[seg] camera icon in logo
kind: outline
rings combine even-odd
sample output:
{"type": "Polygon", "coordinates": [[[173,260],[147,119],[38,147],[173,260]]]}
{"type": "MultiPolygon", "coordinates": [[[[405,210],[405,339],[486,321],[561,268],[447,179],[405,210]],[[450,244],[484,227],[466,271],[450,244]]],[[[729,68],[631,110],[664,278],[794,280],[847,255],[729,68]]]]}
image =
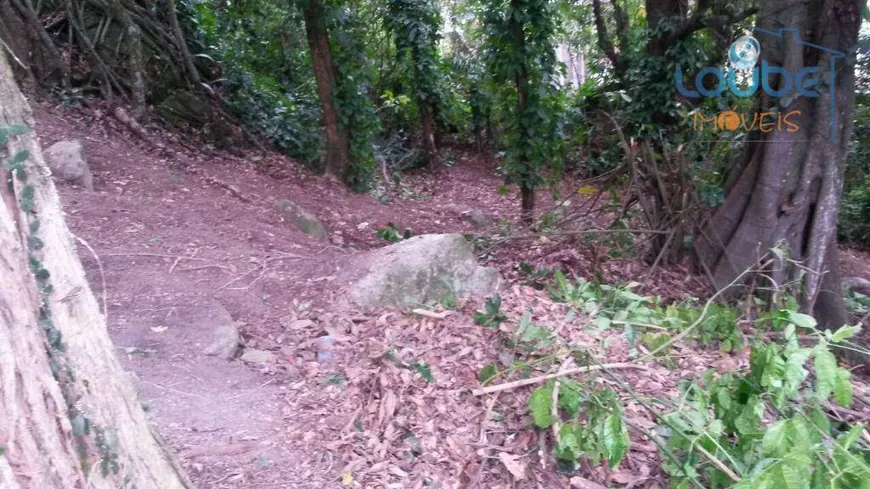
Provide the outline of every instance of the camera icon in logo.
{"type": "Polygon", "coordinates": [[[729,52],[729,60],[736,70],[750,70],[755,66],[760,56],[761,49],[758,40],[752,36],[747,35],[739,38],[731,45],[729,52]]]}

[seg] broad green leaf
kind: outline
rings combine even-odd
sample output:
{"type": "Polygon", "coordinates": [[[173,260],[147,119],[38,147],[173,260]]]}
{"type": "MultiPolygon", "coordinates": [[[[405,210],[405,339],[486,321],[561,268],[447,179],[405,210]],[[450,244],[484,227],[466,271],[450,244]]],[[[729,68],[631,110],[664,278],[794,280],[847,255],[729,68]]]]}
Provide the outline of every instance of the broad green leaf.
{"type": "Polygon", "coordinates": [[[581,401],[579,390],[579,386],[566,383],[560,386],[558,404],[563,409],[572,417],[577,415],[580,411],[581,401]]]}
{"type": "Polygon", "coordinates": [[[825,345],[819,345],[814,350],[814,365],[816,373],[816,394],[820,401],[825,401],[830,397],[834,390],[837,383],[837,371],[838,367],[836,359],[832,353],[827,349],[825,345]]]}
{"type": "Polygon", "coordinates": [[[852,337],[860,331],[861,327],[860,325],[856,326],[844,326],[840,328],[835,332],[831,336],[830,341],[835,343],[843,341],[852,337]]]}
{"type": "Polygon", "coordinates": [[[847,434],[840,437],[837,442],[839,446],[847,450],[849,450],[852,446],[860,437],[864,429],[864,426],[860,424],[852,427],[847,434]]]}
{"type": "Polygon", "coordinates": [[[838,367],[835,378],[833,388],[834,397],[837,403],[845,407],[849,406],[852,401],[852,397],[853,393],[851,379],[851,374],[848,370],[838,367]]]}
{"type": "Polygon", "coordinates": [[[817,325],[817,321],[813,317],[806,314],[800,313],[793,311],[788,311],[787,314],[788,321],[798,327],[808,329],[815,329],[817,325]]]}
{"type": "Polygon", "coordinates": [[[785,489],[804,489],[809,487],[809,478],[810,474],[808,470],[800,470],[799,468],[785,462],[781,462],[777,466],[771,473],[774,483],[773,487],[785,489]]]}
{"type": "Polygon", "coordinates": [[[533,418],[535,425],[539,428],[549,428],[553,423],[551,411],[552,411],[552,386],[544,386],[538,388],[533,391],[529,399],[529,410],[533,418]]]}
{"type": "Polygon", "coordinates": [[[554,453],[558,459],[569,461],[575,461],[583,454],[578,437],[582,428],[578,426],[570,424],[566,424],[561,427],[559,434],[560,441],[554,449],[554,453]]]}
{"type": "Polygon", "coordinates": [[[615,468],[621,462],[628,450],[629,442],[628,434],[620,414],[610,414],[605,418],[602,429],[602,439],[607,459],[611,469],[615,468]]]}
{"type": "Polygon", "coordinates": [[[780,420],[770,425],[767,429],[762,440],[762,451],[765,455],[774,456],[780,456],[787,451],[787,420],[780,420]]]}

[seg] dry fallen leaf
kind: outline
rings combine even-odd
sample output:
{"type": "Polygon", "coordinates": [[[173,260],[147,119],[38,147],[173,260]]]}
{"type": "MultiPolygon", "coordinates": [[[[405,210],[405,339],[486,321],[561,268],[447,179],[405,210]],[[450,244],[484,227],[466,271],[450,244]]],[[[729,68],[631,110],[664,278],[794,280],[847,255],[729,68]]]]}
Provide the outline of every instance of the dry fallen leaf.
{"type": "Polygon", "coordinates": [[[391,390],[386,390],[380,404],[377,426],[383,426],[383,423],[391,418],[395,412],[398,403],[398,399],[395,393],[391,390]]]}
{"type": "Polygon", "coordinates": [[[510,454],[505,452],[500,452],[498,456],[499,459],[509,472],[512,474],[516,481],[520,481],[525,480],[526,474],[525,472],[526,468],[526,463],[519,460],[521,457],[517,455],[510,454]]]}
{"type": "Polygon", "coordinates": [[[569,479],[570,484],[573,489],[608,489],[602,485],[584,478],[577,476],[569,479]]]}

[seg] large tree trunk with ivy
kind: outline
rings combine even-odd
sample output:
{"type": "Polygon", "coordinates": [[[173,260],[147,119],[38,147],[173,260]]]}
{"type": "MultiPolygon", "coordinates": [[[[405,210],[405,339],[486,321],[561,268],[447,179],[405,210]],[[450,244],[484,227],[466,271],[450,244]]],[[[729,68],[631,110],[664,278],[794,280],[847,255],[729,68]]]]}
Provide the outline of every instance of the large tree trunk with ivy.
{"type": "Polygon", "coordinates": [[[311,59],[317,87],[318,96],[322,106],[322,117],[326,138],[326,156],[325,167],[327,174],[346,184],[350,166],[349,141],[346,128],[342,125],[335,96],[336,90],[336,67],[332,56],[327,25],[327,12],[321,0],[302,0],[302,7],[307,39],[310,49],[311,59]]]}
{"type": "MultiPolygon", "coordinates": [[[[816,316],[824,328],[843,325],[845,316],[839,277],[836,231],[845,160],[852,129],[854,96],[854,53],[861,19],[856,0],[814,0],[795,3],[787,0],[771,0],[763,3],[758,27],[773,31],[792,26],[798,28],[804,41],[847,54],[840,58],[830,52],[800,44],[787,33],[782,39],[756,32],[762,46],[762,58],[793,73],[805,67],[817,66],[822,74],[831,73],[833,62],[836,74],[832,84],[829,76],[818,85],[819,98],[799,97],[789,105],[784,99],[772,100],[760,90],[756,100],[759,111],[775,111],[778,102],[782,111],[801,110],[800,130],[796,132],[777,131],[753,134],[751,139],[760,141],[749,144],[741,167],[726,200],[703,229],[696,246],[700,263],[711,275],[717,287],[725,287],[746,270],[753,267],[774,248],[786,250],[786,259],[777,259],[766,273],[765,288],[797,282],[803,308],[816,316]]],[[[782,77],[772,77],[771,86],[782,86],[782,77]]]]}
{"type": "Polygon", "coordinates": [[[15,156],[8,160],[13,169],[4,169],[0,195],[0,312],[0,428],[0,487],[9,489],[52,488],[69,489],[135,487],[142,489],[180,489],[190,486],[149,425],[130,380],[117,361],[104,318],[89,287],[71,235],[65,224],[59,200],[35,137],[29,108],[12,77],[4,49],[0,49],[0,131],[17,128],[0,151],[15,156]]]}

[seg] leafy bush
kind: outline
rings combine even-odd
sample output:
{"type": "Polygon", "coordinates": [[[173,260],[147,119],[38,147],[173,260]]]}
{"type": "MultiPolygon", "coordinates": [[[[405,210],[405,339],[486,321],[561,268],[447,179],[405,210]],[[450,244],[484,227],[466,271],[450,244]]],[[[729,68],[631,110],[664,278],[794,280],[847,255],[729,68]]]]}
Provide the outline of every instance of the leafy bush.
{"type": "MultiPolygon", "coordinates": [[[[775,342],[760,334],[752,344],[748,369],[718,375],[712,370],[694,379],[685,379],[681,384],[682,395],[676,399],[642,397],[605,365],[598,364],[588,353],[572,352],[577,364],[599,369],[614,388],[603,388],[600,379],[586,378],[582,383],[563,376],[550,380],[529,393],[528,412],[534,428],[553,430],[553,453],[563,470],[577,470],[580,459],[616,468],[630,448],[629,426],[659,446],[664,471],[669,475],[671,489],[759,488],[854,489],[869,487],[870,475],[870,441],[861,424],[851,424],[831,415],[833,403],[848,408],[853,398],[850,371],[838,365],[833,348],[856,348],[847,341],[859,331],[859,327],[844,327],[836,331],[818,331],[815,319],[792,308],[770,312],[754,322],[757,327],[778,330],[775,342]],[[652,431],[632,423],[623,413],[626,396],[650,413],[658,424],[652,431]]],[[[643,297],[630,291],[631,287],[616,287],[568,279],[557,271],[551,293],[554,299],[595,317],[599,328],[640,326],[670,328],[698,328],[697,339],[718,339],[720,346],[731,340],[735,347],[745,342],[736,325],[740,316],[738,309],[708,303],[703,309],[692,303],[662,306],[657,298],[643,297]]],[[[478,375],[483,385],[502,375],[527,375],[531,365],[559,365],[552,352],[564,352],[565,345],[558,335],[532,322],[528,311],[508,334],[506,346],[526,360],[517,359],[503,371],[497,364],[486,365],[478,375]]],[[[674,336],[666,334],[647,334],[655,352],[669,346],[674,336]]],[[[489,303],[479,323],[500,315],[500,304],[489,303]]],[[[644,355],[659,362],[667,359],[657,355],[644,355]]]]}
{"type": "Polygon", "coordinates": [[[687,384],[679,406],[672,406],[672,411],[662,417],[659,432],[667,440],[663,448],[667,456],[664,468],[673,477],[671,486],[677,488],[703,487],[766,488],[866,488],[870,470],[866,448],[859,441],[864,429],[862,425],[849,426],[831,419],[825,412],[826,403],[830,400],[847,407],[853,398],[849,370],[838,366],[830,347],[845,341],[858,330],[847,326],[836,332],[815,333],[817,343],[811,347],[800,346],[797,339],[796,328],[793,324],[786,327],[784,344],[757,343],[752,347],[749,372],[725,374],[716,380],[714,372],[708,372],[702,381],[687,384]],[[810,383],[809,366],[815,373],[815,380],[810,383]]]}

